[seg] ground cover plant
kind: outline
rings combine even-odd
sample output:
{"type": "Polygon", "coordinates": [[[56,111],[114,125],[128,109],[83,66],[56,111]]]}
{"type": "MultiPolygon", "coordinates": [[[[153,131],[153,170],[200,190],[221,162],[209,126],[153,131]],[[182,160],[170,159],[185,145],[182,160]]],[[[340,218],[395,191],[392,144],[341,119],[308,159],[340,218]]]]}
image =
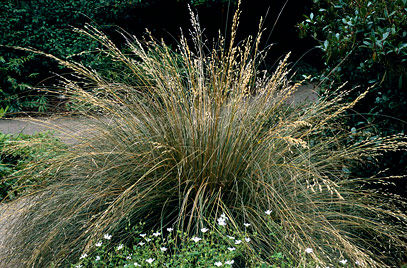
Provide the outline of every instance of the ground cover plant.
{"type": "Polygon", "coordinates": [[[57,155],[60,150],[65,150],[66,146],[51,134],[51,132],[45,132],[32,135],[22,134],[14,134],[16,135],[0,133],[0,200],[8,201],[14,199],[19,196],[24,192],[36,186],[46,183],[46,178],[37,176],[33,172],[32,176],[26,177],[23,180],[19,175],[23,170],[28,169],[34,164],[37,170],[39,167],[37,162],[46,159],[51,159],[57,155]]]}
{"type": "MultiPolygon", "coordinates": [[[[122,243],[112,243],[112,235],[106,234],[97,241],[92,247],[91,251],[80,256],[78,262],[72,265],[72,267],[139,267],[143,266],[156,267],[231,267],[233,266],[244,267],[260,266],[265,263],[258,261],[245,262],[245,248],[256,236],[251,230],[250,224],[242,223],[245,233],[233,233],[228,227],[226,215],[221,215],[221,219],[224,219],[225,224],[219,225],[217,221],[212,222],[213,227],[204,227],[199,230],[199,235],[191,236],[179,230],[169,227],[159,231],[155,230],[146,232],[144,226],[140,224],[128,229],[128,235],[133,236],[133,243],[129,246],[122,243]]],[[[275,261],[277,267],[292,267],[292,263],[283,256],[282,252],[269,253],[275,261]]]]}
{"type": "Polygon", "coordinates": [[[27,266],[62,266],[74,262],[87,253],[107,234],[129,246],[135,241],[126,229],[129,223],[132,227],[142,220],[146,227],[163,232],[168,228],[173,228],[194,237],[215,218],[220,226],[227,224],[235,233],[244,234],[245,230],[241,223],[248,223],[257,237],[245,245],[245,257],[272,265],[277,262],[270,252],[280,252],[296,266],[314,265],[360,265],[364,267],[385,267],[399,264],[406,250],[406,214],[399,208],[406,204],[401,198],[368,189],[369,183],[386,183],[386,177],[356,178],[348,174],[349,167],[374,161],[384,151],[404,149],[406,138],[400,134],[387,137],[370,136],[357,129],[351,131],[341,125],[341,115],[366,95],[366,91],[350,102],[343,101],[349,91],[338,92],[336,97],[322,96],[318,103],[289,105],[290,99],[298,84],[289,82],[288,55],[271,74],[257,69],[266,52],[259,49],[261,34],[239,41],[235,39],[238,26],[239,10],[234,17],[230,36],[211,43],[204,38],[197,16],[193,15],[191,35],[182,37],[177,48],[172,49],[163,42],[150,37],[143,39],[125,35],[130,53],[123,53],[101,32],[89,26],[83,32],[101,43],[112,60],[122,64],[134,78],[134,82],[114,80],[77,62],[71,62],[46,54],[75,73],[61,81],[61,90],[80,101],[96,107],[99,115],[91,117],[85,108],[82,114],[91,118],[92,128],[77,145],[49,161],[45,160],[40,170],[32,166],[23,177],[34,173],[48,177],[52,184],[38,191],[35,201],[10,230],[7,238],[12,250],[5,260],[6,264],[24,260],[27,266]],[[359,137],[350,143],[349,136],[359,137]]]}

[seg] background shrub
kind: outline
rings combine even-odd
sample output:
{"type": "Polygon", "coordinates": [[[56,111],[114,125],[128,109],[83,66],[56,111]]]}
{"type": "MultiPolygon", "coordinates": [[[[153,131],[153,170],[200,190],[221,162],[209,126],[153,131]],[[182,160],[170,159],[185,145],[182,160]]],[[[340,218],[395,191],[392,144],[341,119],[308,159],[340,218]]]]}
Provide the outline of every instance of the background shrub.
{"type": "MultiPolygon", "coordinates": [[[[360,87],[350,96],[355,96],[365,89],[373,86],[370,94],[356,106],[354,110],[345,118],[350,129],[357,128],[362,128],[373,135],[388,135],[396,133],[405,133],[407,129],[407,18],[407,1],[403,0],[386,1],[374,0],[336,0],[332,1],[322,0],[313,0],[314,4],[303,22],[298,26],[302,36],[312,37],[319,42],[319,49],[323,52],[322,57],[325,67],[321,70],[319,79],[325,82],[327,88],[332,81],[333,88],[344,82],[349,82],[344,88],[360,87]]],[[[367,169],[355,171],[360,174],[371,175],[387,169],[386,175],[407,174],[407,155],[403,153],[389,153],[382,159],[379,170],[372,166],[367,169]]],[[[404,180],[395,180],[397,187],[388,187],[393,191],[405,196],[407,184],[404,180]]]]}
{"type": "MultiPolygon", "coordinates": [[[[92,52],[75,57],[89,64],[99,64],[104,61],[97,60],[98,56],[95,52],[98,43],[77,33],[73,32],[73,27],[82,27],[85,22],[91,22],[105,26],[114,23],[115,19],[123,15],[126,9],[135,5],[140,4],[141,0],[121,1],[102,0],[94,1],[80,1],[76,0],[62,1],[42,1],[38,0],[32,1],[21,1],[8,0],[0,2],[0,19],[1,45],[27,47],[34,47],[46,52],[59,56],[71,57],[83,51],[92,52]]],[[[56,101],[55,96],[49,96],[44,92],[40,92],[35,88],[41,85],[44,81],[57,73],[64,72],[49,60],[9,48],[0,47],[0,72],[1,76],[0,85],[0,107],[9,106],[9,112],[28,111],[35,111],[44,112],[51,103],[56,101]]],[[[51,84],[56,80],[51,79],[51,84]]]]}
{"type": "Polygon", "coordinates": [[[313,36],[320,44],[319,48],[323,51],[323,59],[326,67],[325,74],[332,72],[330,80],[340,83],[349,81],[351,87],[359,85],[363,88],[375,84],[374,91],[364,104],[366,109],[359,108],[361,112],[370,113],[369,119],[374,120],[376,125],[387,126],[394,124],[387,133],[405,128],[406,111],[407,65],[407,18],[405,14],[407,10],[407,1],[403,0],[387,1],[356,0],[336,1],[314,0],[312,11],[305,21],[298,25],[302,35],[313,36]],[[382,115],[392,116],[405,121],[389,120],[379,116],[382,115]]]}

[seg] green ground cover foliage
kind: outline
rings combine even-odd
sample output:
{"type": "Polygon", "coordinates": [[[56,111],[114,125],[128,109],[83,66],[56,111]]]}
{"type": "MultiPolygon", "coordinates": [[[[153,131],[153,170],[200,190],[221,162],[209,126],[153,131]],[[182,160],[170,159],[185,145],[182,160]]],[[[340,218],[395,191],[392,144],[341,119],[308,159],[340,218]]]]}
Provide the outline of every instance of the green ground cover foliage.
{"type": "MultiPolygon", "coordinates": [[[[179,230],[169,227],[162,230],[148,230],[145,225],[140,224],[127,228],[128,237],[125,242],[116,239],[112,235],[106,234],[99,239],[91,248],[89,254],[82,254],[79,258],[78,262],[70,266],[73,267],[189,267],[260,267],[262,263],[260,260],[251,259],[246,256],[247,245],[255,236],[251,231],[250,225],[247,225],[245,234],[237,234],[229,231],[228,225],[216,229],[216,220],[210,226],[200,228],[199,235],[191,236],[179,230]]],[[[282,253],[277,254],[271,253],[278,261],[279,267],[289,267],[293,264],[284,257],[282,253]]]]}
{"type": "Polygon", "coordinates": [[[48,133],[38,133],[33,135],[19,134],[12,135],[0,133],[0,201],[9,201],[18,197],[23,193],[36,188],[46,185],[46,177],[37,177],[35,174],[22,180],[19,175],[25,169],[30,169],[35,162],[54,158],[58,153],[59,148],[63,148],[66,146],[57,139],[51,133],[47,132],[48,133]]]}

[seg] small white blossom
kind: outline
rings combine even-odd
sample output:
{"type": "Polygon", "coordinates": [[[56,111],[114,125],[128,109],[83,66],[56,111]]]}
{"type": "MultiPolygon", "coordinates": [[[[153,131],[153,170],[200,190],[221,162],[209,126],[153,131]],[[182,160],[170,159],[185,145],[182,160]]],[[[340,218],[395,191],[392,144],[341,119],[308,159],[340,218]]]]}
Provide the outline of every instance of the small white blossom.
{"type": "Polygon", "coordinates": [[[313,252],[313,249],[311,248],[307,248],[306,247],[305,252],[309,254],[313,252]]]}
{"type": "Polygon", "coordinates": [[[147,235],[144,233],[139,235],[142,237],[145,237],[147,235]]]}
{"type": "Polygon", "coordinates": [[[248,223],[244,223],[245,228],[246,227],[248,227],[252,224],[248,223]]]}
{"type": "Polygon", "coordinates": [[[82,268],[83,266],[79,264],[74,267],[76,268],[82,268]]]}
{"type": "Polygon", "coordinates": [[[226,221],[222,220],[218,220],[218,225],[222,226],[226,226],[226,224],[227,226],[226,221]]]}
{"type": "Polygon", "coordinates": [[[218,267],[222,266],[222,262],[215,262],[214,265],[218,267]]]}
{"type": "Polygon", "coordinates": [[[138,245],[142,246],[146,243],[143,242],[139,242],[138,245]]]}
{"type": "Polygon", "coordinates": [[[242,241],[240,240],[236,240],[235,243],[237,245],[241,243],[242,241]]]}
{"type": "Polygon", "coordinates": [[[153,236],[157,237],[162,233],[158,232],[154,232],[156,233],[153,233],[153,236]]]}
{"type": "Polygon", "coordinates": [[[169,232],[171,232],[175,229],[171,228],[167,228],[168,233],[169,232]]]}
{"type": "Polygon", "coordinates": [[[343,259],[339,261],[342,265],[345,265],[348,261],[345,259],[343,259]]]}
{"type": "Polygon", "coordinates": [[[133,256],[129,255],[125,258],[128,260],[132,259],[132,257],[133,256]]]}
{"type": "Polygon", "coordinates": [[[232,240],[236,239],[234,238],[236,237],[230,236],[228,235],[227,237],[232,240]]]}
{"type": "Polygon", "coordinates": [[[201,232],[203,233],[205,233],[210,229],[205,228],[201,228],[201,232]]]}
{"type": "Polygon", "coordinates": [[[123,247],[123,244],[120,244],[117,248],[117,250],[119,250],[123,249],[124,245],[123,247]]]}
{"type": "Polygon", "coordinates": [[[81,255],[80,258],[81,259],[83,259],[87,257],[88,255],[85,253],[81,255]]]}
{"type": "Polygon", "coordinates": [[[152,240],[149,238],[147,238],[146,241],[149,242],[152,240]]]}
{"type": "Polygon", "coordinates": [[[98,261],[102,258],[100,256],[96,256],[95,260],[98,261]]]}
{"type": "Polygon", "coordinates": [[[102,244],[102,242],[100,241],[95,244],[96,247],[100,247],[102,244]]]}
{"type": "Polygon", "coordinates": [[[200,238],[195,236],[196,237],[191,238],[191,240],[195,242],[198,242],[203,239],[200,238]]]}
{"type": "Polygon", "coordinates": [[[104,237],[104,239],[109,240],[110,240],[112,236],[108,234],[105,234],[104,237]]]}
{"type": "Polygon", "coordinates": [[[228,250],[231,251],[235,251],[237,249],[234,247],[228,247],[228,250]]]}
{"type": "Polygon", "coordinates": [[[150,264],[154,262],[156,260],[154,258],[150,258],[145,261],[148,262],[150,264]]]}
{"type": "Polygon", "coordinates": [[[248,237],[246,237],[245,240],[246,242],[250,242],[252,240],[248,237]]]}
{"type": "Polygon", "coordinates": [[[226,213],[222,213],[220,217],[217,219],[218,225],[222,226],[226,226],[226,220],[228,220],[228,219],[225,214],[226,213]]]}
{"type": "Polygon", "coordinates": [[[162,247],[159,249],[163,252],[167,251],[167,248],[166,247],[162,247]]]}
{"type": "Polygon", "coordinates": [[[357,265],[360,265],[360,262],[359,261],[355,261],[356,266],[357,265]]]}
{"type": "Polygon", "coordinates": [[[141,265],[136,262],[132,264],[136,267],[140,267],[141,265]]]}
{"type": "Polygon", "coordinates": [[[272,212],[272,210],[269,210],[265,211],[265,214],[270,215],[272,212]]]}
{"type": "Polygon", "coordinates": [[[225,264],[232,265],[234,262],[234,260],[228,260],[230,261],[225,261],[225,264]]]}

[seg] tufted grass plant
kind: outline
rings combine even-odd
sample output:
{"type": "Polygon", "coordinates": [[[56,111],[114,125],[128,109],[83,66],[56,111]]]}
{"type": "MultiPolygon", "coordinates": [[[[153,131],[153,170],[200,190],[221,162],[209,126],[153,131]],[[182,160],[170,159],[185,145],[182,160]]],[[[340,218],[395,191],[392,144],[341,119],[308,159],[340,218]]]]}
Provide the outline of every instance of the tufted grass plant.
{"type": "Polygon", "coordinates": [[[25,266],[65,265],[90,249],[104,233],[110,233],[121,240],[127,238],[124,228],[127,219],[135,223],[141,220],[152,228],[175,227],[192,235],[208,224],[207,220],[225,213],[229,225],[243,233],[240,222],[249,222],[259,238],[247,247],[247,255],[274,264],[269,252],[281,252],[299,266],[309,262],[325,265],[332,263],[332,258],[342,258],[365,267],[383,267],[397,264],[406,250],[406,214],[399,208],[405,202],[399,197],[374,190],[367,185],[374,183],[386,183],[386,178],[354,178],[346,171],[353,166],[375,161],[375,157],[388,150],[402,150],[407,143],[404,136],[378,137],[363,136],[362,132],[350,132],[341,123],[341,116],[366,95],[367,91],[350,103],[342,99],[349,92],[340,92],[334,97],[324,96],[316,103],[289,105],[289,101],[299,84],[289,83],[288,55],[271,74],[258,68],[266,52],[259,49],[261,32],[240,42],[236,42],[239,12],[235,13],[230,37],[221,37],[212,45],[204,38],[197,16],[192,16],[191,38],[182,36],[175,50],[164,43],[149,36],[143,39],[127,36],[128,54],[123,53],[101,32],[89,26],[82,32],[102,42],[108,57],[124,66],[126,82],[111,79],[77,62],[68,61],[47,55],[73,71],[73,75],[62,80],[60,90],[83,105],[82,114],[89,118],[86,134],[79,136],[77,145],[48,162],[48,167],[36,175],[51,177],[51,185],[39,191],[30,207],[24,211],[21,220],[9,230],[8,243],[12,249],[3,263],[9,264],[16,260],[26,260],[25,266]],[[92,105],[93,116],[86,111],[92,105]],[[352,135],[359,137],[352,142],[352,135]]]}

